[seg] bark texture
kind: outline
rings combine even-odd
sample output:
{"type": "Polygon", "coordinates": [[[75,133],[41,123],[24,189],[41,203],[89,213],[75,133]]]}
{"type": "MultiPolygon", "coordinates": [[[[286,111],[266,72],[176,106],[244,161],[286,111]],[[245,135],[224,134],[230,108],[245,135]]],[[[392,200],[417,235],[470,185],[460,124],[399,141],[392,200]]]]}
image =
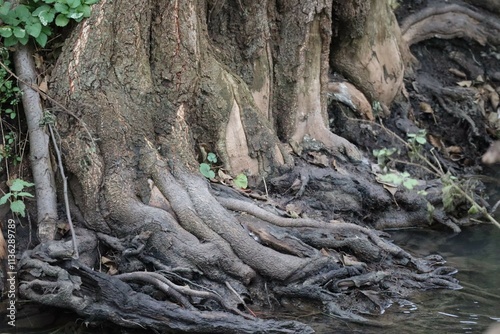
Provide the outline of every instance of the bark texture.
{"type": "MultiPolygon", "coordinates": [[[[389,105],[401,89],[404,68],[398,26],[388,7],[378,2],[312,0],[280,1],[206,1],[102,0],[68,39],[52,76],[51,92],[85,122],[95,138],[89,138],[80,123],[61,112],[57,118],[77,216],[82,217],[80,234],[81,262],[70,261],[64,242],[45,243],[22,260],[26,277],[44,276],[20,287],[25,296],[44,303],[71,308],[83,316],[99,315],[122,326],[193,332],[251,332],[256,327],[263,332],[311,332],[307,326],[294,322],[264,322],[249,320],[247,300],[261,301],[284,297],[321,300],[329,313],[360,322],[368,320],[339,306],[348,299],[343,292],[373,285],[402,296],[413,288],[459,288],[450,268],[442,268],[443,258],[418,259],[385,239],[385,234],[338,219],[331,208],[355,207],[351,221],[361,222],[367,209],[380,208],[371,221],[386,227],[385,209],[393,199],[379,186],[367,186],[373,179],[358,176],[367,171],[366,163],[356,167],[341,166],[339,162],[362,161],[362,155],[353,144],[329,131],[326,111],[328,90],[339,92],[341,85],[329,85],[329,64],[357,84],[366,97],[355,97],[363,115],[373,120],[368,100],[389,105]],[[215,152],[228,174],[246,173],[254,186],[265,180],[275,191],[296,192],[294,199],[300,199],[312,181],[319,196],[314,200],[329,208],[329,215],[295,218],[285,204],[261,196],[258,203],[233,190],[212,185],[197,172],[204,153],[215,152]],[[90,270],[97,262],[96,238],[107,255],[114,258],[111,272],[120,272],[115,278],[90,270]],[[292,155],[314,160],[328,170],[306,169],[292,155]],[[385,30],[371,30],[379,13],[385,30]],[[145,285],[154,285],[161,293],[151,292],[145,285]],[[236,314],[221,316],[220,308],[236,314]],[[56,259],[49,264],[36,259],[56,259]],[[345,259],[343,251],[354,255],[345,259]],[[348,21],[348,28],[339,28],[348,21]]],[[[399,196],[404,205],[400,218],[419,225],[425,223],[425,206],[406,195],[399,196]]],[[[369,298],[362,305],[373,305],[369,298]]],[[[388,305],[376,304],[381,310],[388,305]]]]}

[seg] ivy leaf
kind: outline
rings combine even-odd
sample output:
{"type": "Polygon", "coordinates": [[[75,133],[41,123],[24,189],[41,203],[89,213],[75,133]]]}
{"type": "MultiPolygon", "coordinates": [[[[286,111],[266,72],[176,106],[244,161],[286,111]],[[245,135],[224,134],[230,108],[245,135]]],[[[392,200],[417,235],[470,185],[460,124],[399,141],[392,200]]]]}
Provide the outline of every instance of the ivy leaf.
{"type": "Polygon", "coordinates": [[[42,11],[38,16],[41,22],[44,26],[46,26],[53,22],[55,17],[55,10],[51,9],[47,11],[42,11]]]}
{"type": "Polygon", "coordinates": [[[76,8],[80,6],[81,5],[81,1],[79,0],[67,0],[67,3],[70,8],[76,8]]]}
{"type": "Polygon", "coordinates": [[[45,47],[46,43],[47,43],[48,37],[45,33],[40,33],[40,35],[36,38],[36,42],[42,47],[45,47]]]}
{"type": "Polygon", "coordinates": [[[67,17],[73,19],[78,22],[79,21],[83,18],[84,13],[80,12],[71,11],[67,16],[69,16],[67,17]]]}
{"type": "Polygon", "coordinates": [[[4,2],[0,8],[0,15],[7,15],[9,12],[11,7],[11,3],[9,2],[5,2],[5,4],[4,2]]]}
{"type": "Polygon", "coordinates": [[[199,169],[202,175],[209,179],[214,179],[215,177],[215,172],[212,170],[210,165],[206,163],[201,163],[199,169]]]}
{"type": "Polygon", "coordinates": [[[29,35],[26,34],[25,36],[19,39],[19,43],[23,45],[26,45],[28,43],[29,39],[29,35]]]}
{"type": "Polygon", "coordinates": [[[23,201],[21,200],[16,200],[11,203],[10,208],[13,213],[17,213],[21,215],[23,217],[25,217],[25,205],[23,201]]]}
{"type": "Polygon", "coordinates": [[[21,27],[14,27],[13,29],[13,33],[16,38],[20,39],[24,37],[25,37],[26,33],[25,29],[19,28],[21,27]]]}
{"type": "Polygon", "coordinates": [[[90,17],[91,11],[91,7],[88,5],[83,5],[81,9],[80,10],[83,14],[84,17],[90,17]]]}
{"type": "Polygon", "coordinates": [[[208,161],[212,163],[216,163],[217,162],[217,158],[215,154],[211,152],[209,154],[208,152],[207,159],[208,161]]]}
{"type": "Polygon", "coordinates": [[[18,5],[14,10],[15,15],[21,20],[27,22],[29,19],[32,15],[30,11],[27,6],[23,5],[18,5]]]}
{"type": "Polygon", "coordinates": [[[98,2],[100,0],[86,0],[83,2],[87,5],[92,5],[98,2]]]}
{"type": "Polygon", "coordinates": [[[46,12],[50,10],[52,8],[49,5],[45,4],[37,8],[32,12],[32,16],[36,16],[35,17],[39,16],[41,12],[46,12]]]}
{"type": "Polygon", "coordinates": [[[246,175],[242,173],[238,175],[237,175],[235,179],[233,180],[234,184],[237,188],[246,189],[248,185],[248,180],[246,175]]]}
{"type": "Polygon", "coordinates": [[[58,14],[55,20],[55,24],[60,27],[64,27],[65,26],[69,23],[69,19],[63,14],[58,14]]]}
{"type": "Polygon", "coordinates": [[[5,47],[8,47],[13,46],[17,44],[18,40],[15,36],[13,36],[13,35],[5,39],[3,43],[5,47]]]}
{"type": "Polygon", "coordinates": [[[6,38],[11,37],[13,33],[12,32],[12,28],[10,27],[0,27],[0,36],[6,38]]]}
{"type": "Polygon", "coordinates": [[[27,33],[35,38],[36,38],[40,35],[42,27],[41,23],[38,23],[38,22],[31,25],[27,25],[26,27],[26,31],[27,33]]]}
{"type": "Polygon", "coordinates": [[[6,194],[0,198],[0,205],[2,205],[6,203],[11,196],[12,195],[10,192],[6,194]]]}
{"type": "Polygon", "coordinates": [[[67,14],[69,12],[69,8],[66,4],[57,2],[54,6],[54,9],[58,12],[63,14],[67,14]]]}

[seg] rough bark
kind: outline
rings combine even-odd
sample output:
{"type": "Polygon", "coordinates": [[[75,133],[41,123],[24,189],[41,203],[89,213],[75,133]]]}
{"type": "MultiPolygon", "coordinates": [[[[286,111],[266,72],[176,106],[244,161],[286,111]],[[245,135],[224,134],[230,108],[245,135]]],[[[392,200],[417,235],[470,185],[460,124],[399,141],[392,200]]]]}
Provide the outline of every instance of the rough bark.
{"type": "MultiPolygon", "coordinates": [[[[215,152],[229,174],[246,173],[255,185],[266,179],[275,190],[296,191],[297,200],[313,186],[321,194],[317,201],[339,206],[351,204],[352,222],[362,222],[366,210],[381,208],[369,222],[383,226],[388,211],[383,211],[393,200],[380,186],[367,186],[374,178],[360,176],[344,157],[359,162],[363,158],[355,146],[328,130],[326,109],[329,86],[329,63],[362,80],[355,82],[368,98],[388,105],[401,89],[403,65],[398,28],[387,7],[373,1],[354,11],[357,0],[344,5],[329,1],[152,1],[102,1],[94,7],[92,17],[78,25],[68,40],[52,74],[51,92],[85,122],[95,138],[89,138],[80,123],[62,112],[57,117],[69,180],[81,226],[100,233],[80,232],[91,240],[86,244],[80,240],[81,262],[69,260],[64,242],[48,243],[27,254],[21,264],[28,283],[21,285],[21,292],[31,300],[72,309],[86,317],[99,313],[103,318],[128,327],[142,326],[180,331],[219,331],[214,318],[222,308],[238,314],[222,316],[226,332],[251,331],[254,325],[270,332],[311,331],[306,326],[293,322],[251,322],[237,309],[245,306],[246,295],[263,301],[263,286],[274,297],[304,298],[322,301],[330,313],[362,323],[368,320],[339,306],[347,299],[341,292],[373,286],[403,295],[413,288],[460,288],[449,270],[441,269],[442,258],[418,259],[385,239],[383,234],[355,224],[334,219],[332,209],[327,216],[284,218],[283,203],[269,199],[261,203],[244,198],[239,192],[213,187],[197,171],[202,152],[215,152]],[[94,246],[98,237],[107,253],[117,255],[115,266],[121,276],[111,277],[90,270],[98,260],[94,246]],[[324,171],[301,169],[300,162],[291,174],[292,151],[303,158],[316,157],[327,167],[324,171]],[[207,289],[228,302],[224,305],[206,306],[199,294],[207,289]],[[375,13],[383,14],[384,32],[360,36],[375,21],[375,13]],[[344,19],[353,24],[352,53],[348,35],[339,28],[344,19]],[[163,294],[157,295],[136,280],[155,285],[163,294]],[[353,59],[364,66],[350,67],[346,59],[353,59]],[[345,250],[354,256],[348,259],[341,254],[345,250]],[[29,280],[40,271],[43,278],[29,280]],[[143,272],[160,272],[165,278],[143,272]],[[374,73],[386,76],[373,80],[374,73]],[[142,304],[148,306],[133,315],[142,304]],[[193,325],[194,320],[208,327],[193,325]]],[[[400,217],[416,224],[425,224],[425,206],[403,193],[395,198],[404,205],[400,217]]],[[[372,118],[366,97],[355,98],[368,119],[372,118]]]]}

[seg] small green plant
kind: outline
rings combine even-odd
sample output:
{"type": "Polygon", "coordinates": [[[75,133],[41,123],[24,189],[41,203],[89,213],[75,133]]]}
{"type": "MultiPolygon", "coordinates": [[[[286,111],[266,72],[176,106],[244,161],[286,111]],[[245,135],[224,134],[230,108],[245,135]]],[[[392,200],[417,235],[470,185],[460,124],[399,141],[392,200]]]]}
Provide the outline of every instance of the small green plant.
{"type": "Polygon", "coordinates": [[[418,181],[415,179],[410,177],[410,174],[407,172],[399,173],[401,172],[394,172],[392,173],[385,174],[383,175],[379,175],[379,180],[382,182],[390,184],[396,186],[402,185],[409,190],[413,190],[413,189],[417,184],[418,186],[418,181]]]}
{"type": "Polygon", "coordinates": [[[377,150],[378,149],[373,150],[373,155],[377,158],[377,162],[380,167],[380,168],[385,169],[387,165],[387,164],[390,160],[390,156],[396,152],[398,150],[395,148],[384,148],[377,150]]]}
{"type": "Polygon", "coordinates": [[[409,154],[410,159],[412,160],[416,160],[420,159],[421,153],[424,146],[427,142],[426,135],[427,135],[426,130],[420,130],[416,133],[411,133],[407,134],[408,139],[408,143],[410,147],[409,154]]]}
{"type": "MultiPolygon", "coordinates": [[[[386,130],[407,147],[409,151],[409,158],[418,162],[408,162],[397,160],[399,162],[418,166],[435,175],[440,178],[443,185],[442,190],[442,199],[444,211],[451,212],[456,210],[458,205],[468,202],[469,208],[468,213],[469,215],[480,213],[496,226],[500,228],[500,223],[482,206],[475,199],[473,190],[476,186],[472,180],[466,180],[462,182],[448,172],[444,173],[439,161],[431,148],[430,152],[435,162],[431,161],[423,152],[424,146],[427,142],[425,130],[421,130],[417,133],[413,134],[408,134],[408,140],[406,141],[391,131],[386,130]]],[[[409,173],[405,172],[401,173],[392,171],[383,175],[378,175],[377,178],[380,182],[395,186],[403,185],[407,189],[412,190],[419,182],[415,179],[411,178],[409,173]]],[[[379,150],[374,150],[373,154],[377,159],[380,166],[383,170],[387,170],[386,165],[392,160],[391,156],[395,151],[391,149],[384,148],[379,150]]],[[[431,203],[427,202],[427,206],[431,222],[435,208],[431,203]]],[[[423,196],[428,195],[424,189],[417,192],[423,196]]]]}
{"type": "Polygon", "coordinates": [[[34,184],[25,181],[21,179],[14,179],[11,183],[9,187],[11,191],[3,195],[0,199],[0,205],[6,204],[10,200],[10,208],[13,213],[18,214],[25,218],[25,206],[24,199],[27,197],[35,197],[30,193],[25,191],[25,188],[28,188],[34,186],[34,184]]]}
{"type": "Polygon", "coordinates": [[[207,178],[210,179],[214,179],[215,177],[215,172],[212,168],[213,164],[217,163],[217,158],[215,154],[211,152],[209,154],[208,152],[206,159],[208,163],[205,162],[200,164],[199,169],[202,174],[203,175],[207,178]]]}
{"type": "Polygon", "coordinates": [[[16,149],[17,141],[17,134],[12,131],[4,135],[3,139],[3,143],[0,147],[0,162],[4,159],[12,159],[12,162],[16,165],[21,162],[22,158],[15,153],[16,149]]]}
{"type": "MultiPolygon", "coordinates": [[[[2,66],[0,66],[0,114],[7,114],[10,119],[15,119],[17,115],[14,108],[19,102],[22,94],[20,88],[16,84],[9,72],[2,66]]],[[[0,47],[0,60],[4,66],[9,67],[11,64],[8,51],[5,47],[0,47]]]]}
{"type": "Polygon", "coordinates": [[[247,188],[248,184],[248,180],[246,175],[242,173],[238,174],[234,179],[226,174],[219,168],[215,164],[218,162],[217,157],[214,153],[210,152],[205,157],[206,162],[200,163],[199,168],[200,173],[210,180],[216,180],[216,170],[219,181],[224,182],[227,180],[231,180],[233,185],[238,188],[243,189],[247,188]]]}
{"type": "Polygon", "coordinates": [[[31,0],[19,5],[14,6],[13,2],[0,0],[0,21],[4,23],[0,28],[0,36],[4,38],[3,43],[6,47],[12,46],[18,43],[26,45],[30,37],[33,37],[40,46],[44,47],[52,33],[51,25],[54,24],[59,27],[64,27],[72,20],[79,22],[84,18],[89,17],[91,12],[91,6],[100,0],[31,0]]]}

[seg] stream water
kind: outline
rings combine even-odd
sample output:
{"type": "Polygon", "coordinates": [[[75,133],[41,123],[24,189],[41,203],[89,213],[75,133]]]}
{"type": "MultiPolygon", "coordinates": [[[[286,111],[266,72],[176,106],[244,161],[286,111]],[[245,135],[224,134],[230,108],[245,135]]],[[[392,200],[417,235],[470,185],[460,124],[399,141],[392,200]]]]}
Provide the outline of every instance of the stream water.
{"type": "MultiPolygon", "coordinates": [[[[492,325],[496,323],[500,324],[500,229],[491,225],[466,228],[459,234],[453,234],[444,232],[412,230],[390,232],[395,243],[418,256],[424,256],[436,253],[442,255],[447,260],[447,264],[459,270],[456,275],[464,289],[456,291],[438,290],[419,293],[411,297],[411,304],[403,305],[393,304],[378,320],[387,326],[379,328],[362,326],[344,323],[330,318],[316,317],[307,321],[319,333],[387,333],[391,334],[412,333],[483,333],[492,325]]],[[[498,181],[489,185],[489,196],[493,205],[500,199],[500,186],[498,181]]],[[[489,174],[500,180],[500,169],[489,174]]],[[[496,219],[500,221],[500,207],[496,212],[496,219]]]]}

